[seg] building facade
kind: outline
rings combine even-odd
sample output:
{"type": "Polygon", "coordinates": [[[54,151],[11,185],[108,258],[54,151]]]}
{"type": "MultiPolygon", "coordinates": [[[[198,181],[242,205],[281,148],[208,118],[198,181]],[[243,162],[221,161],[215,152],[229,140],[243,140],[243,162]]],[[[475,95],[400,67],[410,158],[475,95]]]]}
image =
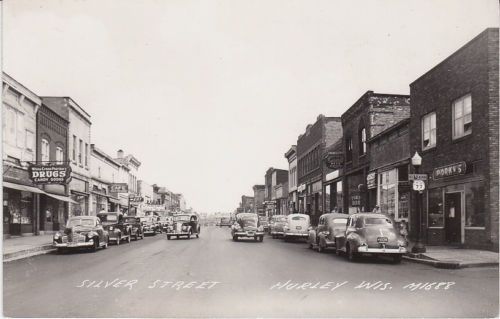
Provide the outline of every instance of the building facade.
{"type": "Polygon", "coordinates": [[[284,182],[274,186],[275,192],[274,191],[275,196],[273,199],[275,200],[276,204],[276,215],[287,215],[290,213],[288,199],[288,182],[284,182]]]}
{"type": "Polygon", "coordinates": [[[284,183],[288,181],[288,170],[278,169],[271,167],[266,171],[265,178],[265,193],[264,195],[265,199],[264,204],[264,208],[266,215],[266,217],[270,217],[276,214],[277,208],[276,195],[276,191],[275,187],[276,185],[284,183]]]}
{"type": "Polygon", "coordinates": [[[287,160],[289,164],[289,168],[288,170],[289,174],[288,179],[288,212],[293,213],[298,212],[298,206],[297,183],[297,149],[296,145],[292,145],[288,151],[284,155],[287,160]]]}
{"type": "MultiPolygon", "coordinates": [[[[420,172],[428,175],[427,187],[423,197],[423,213],[420,222],[426,243],[440,245],[447,244],[490,249],[498,251],[499,197],[498,179],[499,169],[498,155],[499,113],[499,61],[498,28],[487,29],[432,69],[410,84],[410,92],[412,103],[410,130],[412,135],[411,144],[411,153],[419,152],[422,158],[420,172]]],[[[419,226],[419,220],[413,220],[414,230],[419,226]]],[[[414,209],[410,214],[418,216],[414,209]]]]}
{"type": "Polygon", "coordinates": [[[3,165],[3,232],[4,238],[29,234],[36,234],[39,228],[38,224],[39,220],[39,196],[43,191],[34,186],[28,176],[28,163],[36,161],[36,128],[37,114],[41,106],[41,99],[31,91],[6,73],[2,73],[2,113],[3,135],[2,143],[3,151],[2,157],[3,165]]]}
{"type": "Polygon", "coordinates": [[[120,202],[116,194],[111,194],[110,189],[111,185],[117,182],[120,168],[120,164],[113,160],[113,158],[102,150],[97,147],[93,144],[91,144],[91,164],[90,207],[91,215],[95,215],[101,211],[111,211],[115,212],[120,210],[120,202]]]}
{"type": "Polygon", "coordinates": [[[327,148],[342,138],[342,127],[340,117],[326,117],[323,115],[319,115],[315,123],[306,127],[305,133],[299,136],[297,142],[297,169],[299,208],[299,212],[311,215],[311,224],[316,225],[320,215],[324,212],[323,203],[323,157],[327,148]]]}
{"type": "Polygon", "coordinates": [[[323,187],[324,211],[325,213],[330,212],[344,213],[343,180],[343,171],[344,155],[342,151],[342,139],[340,139],[325,149],[325,153],[322,160],[323,170],[323,187]]]}
{"type": "Polygon", "coordinates": [[[138,207],[142,203],[138,191],[139,187],[138,182],[138,172],[141,162],[131,154],[125,156],[124,151],[120,149],[117,152],[117,157],[113,160],[120,164],[118,175],[118,183],[122,183],[127,184],[128,187],[127,192],[112,194],[119,199],[120,209],[124,214],[131,215],[136,215],[138,207]]]}
{"type": "Polygon", "coordinates": [[[264,202],[265,200],[265,185],[255,185],[253,186],[254,196],[254,213],[258,214],[260,216],[265,216],[264,202]]]}
{"type": "Polygon", "coordinates": [[[367,144],[367,140],[404,119],[408,118],[410,114],[410,100],[409,95],[384,94],[367,91],[342,115],[344,165],[343,170],[343,186],[344,212],[351,213],[370,211],[375,207],[377,189],[367,188],[367,180],[370,164],[370,150],[367,144]]]}

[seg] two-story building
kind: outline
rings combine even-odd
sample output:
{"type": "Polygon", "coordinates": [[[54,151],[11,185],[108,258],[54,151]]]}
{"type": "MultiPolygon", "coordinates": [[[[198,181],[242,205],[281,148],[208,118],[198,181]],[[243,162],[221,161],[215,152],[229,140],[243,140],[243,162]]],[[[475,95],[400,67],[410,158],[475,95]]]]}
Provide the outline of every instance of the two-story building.
{"type": "MultiPolygon", "coordinates": [[[[423,197],[423,216],[412,221],[413,228],[423,225],[424,238],[428,244],[445,244],[492,249],[498,251],[499,221],[499,70],[499,28],[488,28],[440,63],[410,84],[411,112],[410,132],[411,154],[418,152],[422,159],[420,172],[428,175],[427,187],[423,197]]],[[[411,216],[419,216],[417,210],[412,210],[411,216]]]]}
{"type": "Polygon", "coordinates": [[[254,198],[254,213],[258,214],[260,216],[265,216],[264,202],[265,200],[265,185],[255,185],[253,186],[254,198]]]}
{"type": "Polygon", "coordinates": [[[271,167],[266,171],[265,178],[265,182],[264,197],[265,199],[264,204],[265,216],[270,217],[276,214],[277,209],[276,192],[275,186],[284,183],[288,181],[288,170],[278,169],[271,167]]]}
{"type": "Polygon", "coordinates": [[[292,145],[288,151],[284,155],[288,162],[289,166],[288,173],[289,173],[288,180],[288,212],[291,213],[298,212],[298,206],[297,183],[297,149],[296,145],[292,145]]]}
{"type": "Polygon", "coordinates": [[[120,164],[118,175],[118,183],[123,183],[128,185],[128,189],[127,192],[112,194],[118,198],[120,205],[120,210],[125,214],[132,215],[136,215],[137,209],[142,202],[141,200],[135,200],[140,198],[138,190],[138,170],[141,165],[141,162],[131,154],[124,156],[124,151],[120,149],[117,152],[117,157],[113,160],[120,164]]]}
{"type": "Polygon", "coordinates": [[[323,168],[323,174],[324,212],[326,213],[331,212],[344,213],[343,181],[342,183],[343,175],[343,170],[344,156],[342,148],[342,139],[340,139],[325,149],[322,162],[323,168]]]}
{"type": "Polygon", "coordinates": [[[91,215],[95,215],[101,211],[119,211],[119,200],[116,196],[111,194],[110,189],[111,185],[117,182],[120,168],[120,164],[113,160],[113,158],[102,150],[97,147],[93,144],[91,144],[91,175],[90,198],[91,208],[90,206],[91,215]]]}

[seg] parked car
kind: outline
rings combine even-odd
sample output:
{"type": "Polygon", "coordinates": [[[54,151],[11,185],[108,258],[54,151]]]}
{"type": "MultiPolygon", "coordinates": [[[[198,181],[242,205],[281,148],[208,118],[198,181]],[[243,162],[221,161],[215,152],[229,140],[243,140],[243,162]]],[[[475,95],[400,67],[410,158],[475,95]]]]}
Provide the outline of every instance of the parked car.
{"type": "Polygon", "coordinates": [[[322,252],[329,248],[336,248],[336,242],[335,238],[344,232],[346,228],[347,218],[350,216],[346,214],[331,213],[327,213],[320,216],[317,228],[309,230],[308,244],[311,249],[317,248],[318,252],[322,252]]]}
{"type": "Polygon", "coordinates": [[[220,219],[219,226],[221,227],[226,226],[231,227],[233,225],[233,221],[230,219],[232,218],[224,217],[220,219]]]}
{"type": "Polygon", "coordinates": [[[264,238],[264,227],[260,223],[258,215],[253,213],[241,213],[236,215],[235,223],[231,227],[231,234],[234,241],[238,241],[240,237],[241,238],[252,238],[256,241],[262,242],[264,238]]]}
{"type": "Polygon", "coordinates": [[[124,218],[124,224],[130,225],[131,231],[131,237],[132,237],[136,240],[140,239],[144,239],[144,236],[143,227],[141,223],[140,217],[132,216],[127,216],[125,217],[124,218]]]}
{"type": "Polygon", "coordinates": [[[387,216],[383,214],[373,213],[358,213],[352,215],[348,218],[346,227],[344,232],[335,238],[338,246],[337,253],[344,252],[349,260],[353,261],[360,255],[373,255],[377,256],[382,255],[392,257],[394,262],[398,263],[401,261],[403,254],[407,253],[407,242],[401,235],[396,227],[394,222],[387,216]]]}
{"type": "Polygon", "coordinates": [[[199,217],[195,212],[190,214],[180,214],[173,217],[173,226],[169,227],[167,231],[167,239],[170,240],[174,235],[177,239],[181,236],[186,236],[189,240],[193,236],[199,238],[200,230],[199,217]]]}
{"type": "Polygon", "coordinates": [[[122,241],[131,242],[131,226],[124,223],[123,216],[122,212],[101,212],[96,215],[101,221],[104,229],[108,231],[109,237],[109,241],[114,241],[118,246],[122,241]]]}
{"type": "Polygon", "coordinates": [[[155,219],[151,216],[141,216],[140,218],[139,216],[142,225],[143,227],[143,233],[146,235],[150,234],[155,235],[156,235],[158,226],[154,220],[155,219]]]}
{"type": "Polygon", "coordinates": [[[78,216],[74,217],[70,217],[63,232],[56,232],[53,236],[53,245],[59,253],[63,252],[68,249],[85,248],[95,251],[100,247],[104,248],[104,249],[108,247],[109,238],[108,233],[104,228],[99,218],[92,216],[78,216]]]}
{"type": "Polygon", "coordinates": [[[172,225],[171,218],[172,217],[160,217],[159,220],[159,225],[162,231],[163,232],[167,232],[168,226],[171,225],[172,225]]]}
{"type": "Polygon", "coordinates": [[[286,215],[275,215],[271,217],[270,228],[270,233],[273,239],[274,238],[283,237],[284,235],[284,231],[283,227],[287,224],[287,219],[286,215]]]}
{"type": "Polygon", "coordinates": [[[297,214],[293,214],[287,215],[287,222],[283,227],[284,233],[283,237],[286,242],[292,239],[307,239],[309,235],[308,233],[310,229],[310,219],[309,215],[295,213],[297,214]]]}
{"type": "Polygon", "coordinates": [[[270,228],[269,227],[269,222],[267,217],[265,216],[259,216],[259,220],[260,224],[263,228],[265,233],[268,233],[270,228]]]}

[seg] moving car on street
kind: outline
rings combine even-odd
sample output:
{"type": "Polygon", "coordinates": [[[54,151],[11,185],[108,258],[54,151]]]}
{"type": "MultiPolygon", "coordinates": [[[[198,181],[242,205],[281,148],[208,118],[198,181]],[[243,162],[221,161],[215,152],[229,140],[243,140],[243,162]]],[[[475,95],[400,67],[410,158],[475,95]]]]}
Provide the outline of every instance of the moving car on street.
{"type": "Polygon", "coordinates": [[[132,216],[128,216],[124,217],[124,224],[126,224],[130,226],[131,232],[131,237],[132,237],[136,240],[140,239],[144,239],[144,236],[143,227],[141,223],[140,217],[132,216]]]}
{"type": "Polygon", "coordinates": [[[143,231],[144,235],[152,234],[154,237],[158,231],[158,226],[154,220],[154,217],[150,216],[141,216],[140,218],[139,216],[142,225],[143,227],[143,231]]]}
{"type": "Polygon", "coordinates": [[[231,220],[232,219],[228,217],[225,217],[221,218],[218,226],[222,227],[225,226],[231,227],[233,223],[231,220]]]}
{"type": "Polygon", "coordinates": [[[199,216],[195,213],[188,214],[180,214],[173,217],[173,226],[169,227],[167,231],[167,239],[170,240],[174,235],[177,239],[181,236],[185,236],[189,239],[193,236],[199,237],[200,231],[199,216]]]}
{"type": "Polygon", "coordinates": [[[75,217],[70,217],[64,230],[64,232],[56,232],[53,237],[53,246],[57,249],[58,253],[61,253],[68,249],[85,248],[95,251],[100,247],[107,248],[109,240],[108,233],[104,228],[99,218],[92,216],[79,216],[75,217]]]}
{"type": "Polygon", "coordinates": [[[317,248],[318,252],[322,252],[329,248],[336,248],[336,242],[335,238],[340,235],[345,231],[346,227],[347,219],[350,216],[345,214],[332,213],[328,213],[320,216],[317,228],[309,230],[308,244],[311,249],[317,248]]]}
{"type": "Polygon", "coordinates": [[[269,222],[267,217],[265,216],[259,216],[259,220],[260,224],[263,228],[265,233],[268,233],[269,231],[269,222]]]}
{"type": "Polygon", "coordinates": [[[283,238],[286,242],[292,239],[307,239],[309,235],[310,226],[310,219],[309,215],[303,214],[297,214],[293,214],[287,215],[287,221],[283,228],[284,232],[283,238]]]}
{"type": "Polygon", "coordinates": [[[241,213],[236,215],[236,219],[235,223],[231,227],[231,234],[234,241],[238,241],[240,237],[241,238],[252,238],[256,241],[262,242],[264,238],[264,227],[260,223],[258,215],[253,213],[241,213]]]}
{"type": "Polygon", "coordinates": [[[399,263],[404,255],[407,251],[407,243],[396,228],[393,221],[384,214],[372,213],[358,213],[349,216],[345,230],[342,234],[335,238],[338,246],[337,253],[344,252],[349,260],[353,261],[360,255],[388,256],[392,257],[395,263],[399,263]]]}
{"type": "Polygon", "coordinates": [[[108,231],[109,241],[114,241],[119,246],[121,241],[131,242],[131,225],[124,223],[123,216],[122,212],[101,212],[96,215],[101,221],[104,229],[108,231]]]}
{"type": "Polygon", "coordinates": [[[273,239],[274,238],[283,237],[284,235],[284,231],[283,227],[287,224],[287,219],[286,215],[275,215],[271,217],[270,227],[269,231],[273,239]]]}

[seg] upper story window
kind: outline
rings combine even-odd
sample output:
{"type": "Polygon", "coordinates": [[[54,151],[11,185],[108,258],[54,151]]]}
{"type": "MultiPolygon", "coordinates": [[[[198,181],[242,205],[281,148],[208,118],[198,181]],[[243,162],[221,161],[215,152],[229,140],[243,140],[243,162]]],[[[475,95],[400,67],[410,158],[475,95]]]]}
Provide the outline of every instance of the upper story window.
{"type": "Polygon", "coordinates": [[[46,162],[48,162],[50,159],[50,155],[49,157],[50,151],[50,147],[49,143],[46,139],[42,139],[41,144],[41,161],[46,162]]]}
{"type": "Polygon", "coordinates": [[[88,145],[89,144],[85,143],[85,166],[88,167],[88,145]]]}
{"type": "Polygon", "coordinates": [[[367,149],[366,138],[366,128],[363,127],[360,131],[359,138],[359,155],[361,156],[365,154],[366,154],[367,149]]]}
{"type": "Polygon", "coordinates": [[[422,149],[425,150],[434,147],[436,144],[436,114],[437,113],[433,112],[426,115],[422,118],[422,149]]]}
{"type": "Polygon", "coordinates": [[[79,164],[82,164],[82,160],[83,146],[83,142],[80,138],[79,143],[79,149],[78,160],[79,164]]]}
{"type": "Polygon", "coordinates": [[[352,139],[351,137],[347,137],[345,142],[346,144],[346,162],[348,162],[352,161],[352,139]]]}
{"type": "Polygon", "coordinates": [[[472,105],[471,96],[472,95],[468,94],[454,101],[452,106],[453,126],[453,139],[459,138],[472,133],[472,105]]]}
{"type": "Polygon", "coordinates": [[[26,149],[29,150],[33,151],[35,146],[35,138],[34,133],[28,130],[26,130],[26,149]]]}
{"type": "Polygon", "coordinates": [[[26,146],[25,143],[24,115],[24,114],[17,111],[13,108],[6,105],[4,105],[3,120],[3,137],[4,141],[11,145],[23,148],[26,146]]]}
{"type": "Polygon", "coordinates": [[[58,146],[57,148],[56,146],[56,161],[60,164],[62,164],[64,160],[64,155],[63,148],[58,146]]]}
{"type": "Polygon", "coordinates": [[[72,157],[73,161],[77,162],[76,161],[76,153],[77,143],[77,139],[75,135],[73,135],[73,142],[72,146],[73,144],[72,157]]]}

